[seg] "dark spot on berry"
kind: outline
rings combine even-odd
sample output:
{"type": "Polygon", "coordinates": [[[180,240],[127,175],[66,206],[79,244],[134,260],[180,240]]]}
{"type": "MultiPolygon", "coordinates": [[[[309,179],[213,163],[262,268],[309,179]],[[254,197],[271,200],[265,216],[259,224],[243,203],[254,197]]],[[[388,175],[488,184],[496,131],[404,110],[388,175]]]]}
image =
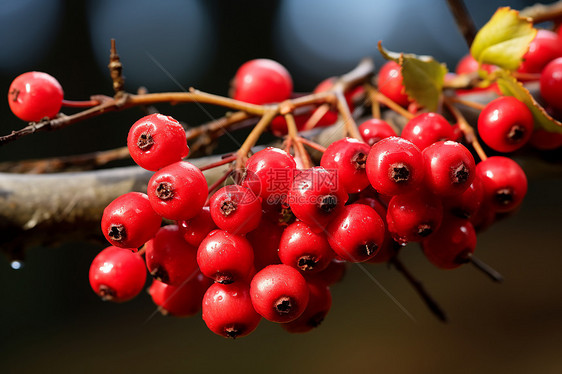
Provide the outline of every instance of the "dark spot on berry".
{"type": "Polygon", "coordinates": [[[230,338],[235,339],[242,334],[243,330],[243,329],[236,325],[232,325],[224,328],[225,335],[230,338]]]}
{"type": "Polygon", "coordinates": [[[469,262],[470,262],[472,253],[470,249],[466,249],[462,251],[461,251],[454,260],[455,263],[460,264],[465,264],[469,262]]]}
{"type": "Polygon", "coordinates": [[[238,205],[235,201],[231,200],[226,200],[222,202],[220,209],[221,212],[224,216],[228,216],[236,211],[238,205]]]}
{"type": "Polygon", "coordinates": [[[367,155],[361,152],[359,152],[354,155],[351,160],[356,169],[365,169],[366,165],[367,157],[367,155]]]}
{"type": "Polygon", "coordinates": [[[314,256],[310,255],[304,255],[299,258],[297,262],[298,267],[303,271],[309,271],[314,269],[318,263],[318,259],[314,256]]]}
{"type": "Polygon", "coordinates": [[[126,234],[126,230],[123,224],[113,224],[109,226],[108,235],[113,241],[120,242],[125,240],[127,235],[126,234]]]}
{"type": "Polygon", "coordinates": [[[156,195],[159,199],[164,200],[168,200],[172,198],[174,194],[173,191],[173,187],[171,183],[167,182],[162,182],[160,183],[159,183],[156,189],[156,195]]]}
{"type": "Polygon", "coordinates": [[[274,307],[277,313],[282,314],[280,315],[288,314],[290,313],[293,307],[291,298],[286,296],[282,296],[275,302],[274,307]]]}
{"type": "Polygon", "coordinates": [[[230,284],[234,283],[234,280],[232,275],[227,273],[217,273],[214,278],[216,283],[225,284],[230,284]]]}
{"type": "Polygon", "coordinates": [[[319,326],[323,321],[325,317],[326,313],[324,312],[319,312],[314,315],[308,320],[307,325],[312,327],[315,328],[319,326]]]}
{"type": "Polygon", "coordinates": [[[105,301],[109,301],[113,300],[116,296],[116,291],[111,288],[105,285],[100,285],[98,289],[98,294],[101,298],[101,299],[105,301]]]}
{"type": "Polygon", "coordinates": [[[322,197],[321,198],[318,204],[318,208],[323,212],[325,213],[329,213],[331,212],[337,207],[338,201],[337,197],[334,195],[326,195],[322,197]]]}
{"type": "Polygon", "coordinates": [[[469,170],[464,163],[461,163],[461,164],[452,170],[452,183],[455,184],[460,184],[464,183],[468,181],[470,175],[469,170]]]}
{"type": "Polygon", "coordinates": [[[359,253],[369,256],[373,255],[378,250],[378,246],[376,243],[370,242],[368,243],[359,245],[359,253]]]}
{"type": "Polygon", "coordinates": [[[510,128],[510,130],[507,135],[507,139],[508,139],[510,143],[517,143],[521,141],[524,137],[526,133],[526,129],[522,126],[521,126],[517,124],[510,128]]]}
{"type": "Polygon", "coordinates": [[[501,205],[506,206],[512,203],[514,198],[513,196],[513,192],[511,188],[504,188],[496,191],[495,198],[496,202],[501,205]]]}
{"type": "Polygon", "coordinates": [[[432,233],[433,231],[433,230],[430,224],[421,224],[418,226],[417,235],[418,235],[422,237],[426,237],[432,233]]]}
{"type": "Polygon", "coordinates": [[[164,283],[168,284],[169,282],[169,276],[167,271],[161,266],[157,266],[151,273],[152,276],[157,280],[164,283]]]}
{"type": "Polygon", "coordinates": [[[137,144],[138,148],[143,151],[147,151],[153,146],[154,142],[154,141],[150,133],[143,133],[138,137],[137,144]]]}
{"type": "Polygon", "coordinates": [[[398,163],[391,165],[389,172],[389,177],[397,183],[406,183],[410,178],[410,172],[408,166],[403,163],[398,163]]]}
{"type": "Polygon", "coordinates": [[[12,100],[13,102],[17,102],[20,92],[20,90],[15,88],[10,92],[11,97],[12,95],[12,100]]]}

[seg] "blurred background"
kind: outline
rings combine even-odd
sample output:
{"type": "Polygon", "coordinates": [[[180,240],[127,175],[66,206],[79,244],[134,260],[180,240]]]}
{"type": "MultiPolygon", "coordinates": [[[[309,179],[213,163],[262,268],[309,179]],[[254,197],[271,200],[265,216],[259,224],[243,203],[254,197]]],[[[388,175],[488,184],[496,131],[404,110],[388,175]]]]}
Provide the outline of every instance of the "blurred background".
{"type": "MultiPolygon", "coordinates": [[[[364,266],[400,303],[414,318],[409,317],[357,267],[351,267],[344,281],[333,288],[333,309],[321,327],[306,335],[289,335],[273,323],[263,322],[254,334],[234,342],[210,333],[199,316],[189,319],[164,318],[157,313],[147,294],[121,306],[100,301],[88,285],[88,266],[101,247],[75,241],[56,248],[29,248],[23,269],[12,271],[8,257],[0,257],[0,373],[71,372],[241,372],[280,372],[483,373],[562,373],[562,230],[562,183],[560,159],[527,152],[519,157],[531,180],[528,195],[519,212],[480,234],[476,254],[504,274],[505,284],[496,285],[468,265],[452,272],[432,268],[414,244],[404,249],[403,260],[423,282],[451,318],[448,324],[437,322],[399,273],[382,265],[364,266]]],[[[297,92],[311,91],[323,78],[348,72],[364,55],[373,57],[379,67],[383,62],[375,47],[380,39],[389,50],[432,55],[451,69],[468,50],[443,0],[385,0],[281,0],[277,1],[127,0],[0,0],[0,86],[6,90],[16,76],[28,70],[47,71],[61,82],[67,99],[86,99],[93,94],[112,94],[108,70],[109,40],[115,37],[124,67],[127,90],[134,92],[141,85],[151,92],[184,90],[192,86],[208,92],[227,95],[229,81],[243,61],[263,57],[278,60],[291,71],[297,92]]],[[[52,133],[40,133],[0,147],[0,161],[69,155],[124,146],[129,126],[140,116],[139,110],[111,114],[52,133]]],[[[532,1],[465,1],[478,27],[487,21],[498,6],[508,5],[520,10],[532,1]]],[[[193,126],[209,120],[209,116],[194,105],[160,108],[165,112],[193,126]]],[[[0,100],[0,130],[3,135],[24,125],[10,113],[6,100],[0,100]]],[[[224,109],[208,107],[211,116],[222,116],[224,109]]]]}

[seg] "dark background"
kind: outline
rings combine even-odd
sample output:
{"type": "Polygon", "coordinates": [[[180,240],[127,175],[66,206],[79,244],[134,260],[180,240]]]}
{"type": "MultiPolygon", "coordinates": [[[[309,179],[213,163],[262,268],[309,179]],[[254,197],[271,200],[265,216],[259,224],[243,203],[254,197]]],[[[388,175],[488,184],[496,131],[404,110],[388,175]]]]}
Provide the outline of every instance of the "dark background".
{"type": "MultiPolygon", "coordinates": [[[[12,271],[8,257],[0,256],[0,372],[14,373],[59,372],[264,372],[499,373],[562,373],[562,258],[561,247],[562,169],[558,159],[528,151],[516,155],[530,177],[529,193],[519,212],[478,235],[477,255],[498,269],[506,279],[503,285],[494,284],[468,265],[452,272],[435,269],[424,258],[414,244],[404,250],[403,259],[446,310],[451,322],[442,325],[431,315],[401,275],[383,265],[364,266],[414,317],[410,319],[357,266],[350,268],[345,280],[333,288],[334,307],[321,328],[306,335],[289,335],[273,323],[263,322],[252,335],[232,342],[209,332],[199,316],[184,320],[158,316],[147,294],[122,305],[101,302],[88,286],[88,264],[102,247],[86,243],[68,243],[56,248],[29,248],[23,270],[12,271]]],[[[431,54],[451,68],[467,49],[442,1],[199,1],[90,1],[0,0],[0,87],[7,88],[15,76],[29,70],[47,71],[61,81],[67,99],[85,99],[93,93],[111,94],[111,83],[105,66],[110,38],[115,36],[125,69],[128,90],[134,91],[141,83],[153,92],[193,87],[225,96],[230,79],[239,65],[250,58],[269,57],[284,63],[292,73],[297,91],[309,91],[323,78],[350,70],[362,56],[372,55],[380,66],[375,44],[380,39],[391,50],[431,54]],[[281,17],[293,13],[293,19],[281,17]]],[[[47,157],[106,149],[124,145],[129,126],[142,114],[134,109],[97,118],[58,132],[36,134],[0,148],[0,161],[47,157]]],[[[510,4],[519,9],[531,2],[466,1],[479,27],[489,18],[497,6],[510,4]]],[[[160,109],[193,126],[210,118],[193,105],[166,107],[160,109]]],[[[0,102],[2,134],[24,125],[10,113],[6,100],[0,102]]],[[[221,116],[223,109],[207,108],[212,116],[221,116]]]]}

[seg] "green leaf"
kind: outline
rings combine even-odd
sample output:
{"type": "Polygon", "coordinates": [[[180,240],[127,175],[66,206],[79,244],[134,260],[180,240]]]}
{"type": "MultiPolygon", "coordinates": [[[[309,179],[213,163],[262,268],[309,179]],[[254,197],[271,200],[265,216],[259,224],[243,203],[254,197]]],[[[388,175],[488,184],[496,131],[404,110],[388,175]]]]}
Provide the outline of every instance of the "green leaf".
{"type": "Polygon", "coordinates": [[[444,78],[448,70],[445,65],[438,62],[430,56],[420,56],[412,54],[397,53],[388,51],[383,48],[380,40],[378,46],[380,53],[388,60],[392,60],[400,64],[403,78],[403,83],[407,95],[429,111],[435,111],[437,110],[443,86],[444,78]]]}
{"type": "Polygon", "coordinates": [[[519,12],[508,7],[503,7],[498,9],[489,21],[480,30],[475,37],[470,50],[473,57],[480,63],[492,64],[508,70],[516,70],[521,63],[523,55],[528,51],[529,45],[535,36],[537,31],[533,26],[531,20],[519,16],[519,12]]]}
{"type": "Polygon", "coordinates": [[[562,123],[551,117],[544,109],[534,98],[521,82],[520,82],[510,74],[504,71],[499,71],[498,74],[497,84],[503,94],[507,96],[513,96],[525,104],[530,110],[534,118],[535,128],[541,128],[546,131],[551,132],[562,133],[562,123]]]}

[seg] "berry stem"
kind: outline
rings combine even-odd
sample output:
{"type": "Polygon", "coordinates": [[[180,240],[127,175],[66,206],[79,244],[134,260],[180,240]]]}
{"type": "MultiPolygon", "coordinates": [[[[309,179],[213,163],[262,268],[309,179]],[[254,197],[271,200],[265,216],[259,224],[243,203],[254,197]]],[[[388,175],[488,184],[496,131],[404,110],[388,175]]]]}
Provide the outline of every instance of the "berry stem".
{"type": "Polygon", "coordinates": [[[554,21],[559,20],[562,16],[562,2],[557,2],[548,5],[540,4],[535,4],[520,11],[520,16],[523,17],[531,18],[533,23],[539,23],[547,21],[554,21]]]}
{"type": "Polygon", "coordinates": [[[406,279],[422,299],[431,312],[442,322],[447,322],[447,317],[444,311],[427,291],[421,282],[411,274],[411,272],[406,267],[398,258],[399,257],[395,256],[389,261],[406,279]]]}
{"type": "Polygon", "coordinates": [[[308,153],[304,147],[298,135],[298,130],[295,122],[294,117],[291,113],[288,113],[284,116],[287,123],[288,131],[288,136],[291,140],[293,149],[294,149],[296,161],[302,165],[302,168],[308,169],[312,166],[312,162],[308,153]]]}
{"type": "Polygon", "coordinates": [[[63,100],[62,102],[62,106],[74,108],[86,108],[93,107],[100,104],[101,103],[97,100],[74,101],[71,100],[63,100]]]}
{"type": "Polygon", "coordinates": [[[237,153],[236,169],[240,169],[244,167],[246,160],[251,149],[256,144],[260,137],[267,128],[275,116],[278,115],[279,109],[280,108],[276,107],[267,111],[266,111],[259,121],[249,134],[244,142],[240,147],[237,153]]]}
{"type": "Polygon", "coordinates": [[[313,114],[311,116],[307,121],[304,126],[303,130],[309,130],[315,127],[318,123],[323,117],[330,109],[330,105],[327,103],[325,103],[320,106],[314,110],[313,114]]]}
{"type": "Polygon", "coordinates": [[[339,112],[343,118],[345,131],[346,131],[347,135],[358,140],[362,140],[361,136],[358,129],[356,122],[353,118],[346,100],[342,90],[341,85],[339,89],[336,86],[337,107],[339,112]]]}
{"type": "Polygon", "coordinates": [[[408,119],[411,119],[415,117],[415,115],[404,108],[383,94],[377,91],[374,94],[376,102],[377,101],[385,105],[397,113],[408,119]]]}
{"type": "Polygon", "coordinates": [[[449,102],[460,104],[474,109],[480,111],[484,109],[486,105],[476,102],[462,99],[458,97],[451,97],[447,99],[451,101],[449,102]]]}
{"type": "Polygon", "coordinates": [[[233,170],[232,166],[225,171],[223,175],[219,178],[210,186],[209,185],[208,191],[209,191],[207,200],[205,204],[205,206],[207,206],[212,195],[227,179],[231,174],[233,170]]]}
{"type": "Polygon", "coordinates": [[[501,283],[504,279],[500,273],[484,262],[476,257],[472,253],[466,254],[466,260],[476,267],[477,269],[481,271],[489,277],[495,282],[501,283]]]}
{"type": "Polygon", "coordinates": [[[460,111],[455,107],[451,101],[448,98],[444,101],[448,108],[455,118],[467,142],[471,144],[473,148],[476,152],[481,160],[483,161],[487,159],[487,155],[480,144],[475,133],[474,129],[467,121],[460,111]]]}
{"type": "Polygon", "coordinates": [[[380,103],[377,97],[377,92],[378,92],[371,84],[367,84],[366,87],[367,92],[371,103],[372,117],[376,119],[381,119],[381,112],[380,103]]]}
{"type": "Polygon", "coordinates": [[[323,153],[326,151],[326,147],[323,146],[308,139],[301,137],[299,137],[298,140],[303,144],[319,152],[323,153]]]}
{"type": "Polygon", "coordinates": [[[225,157],[224,159],[223,159],[219,161],[211,163],[207,165],[200,167],[200,170],[203,171],[218,167],[232,162],[236,160],[238,156],[236,154],[225,157]]]}

